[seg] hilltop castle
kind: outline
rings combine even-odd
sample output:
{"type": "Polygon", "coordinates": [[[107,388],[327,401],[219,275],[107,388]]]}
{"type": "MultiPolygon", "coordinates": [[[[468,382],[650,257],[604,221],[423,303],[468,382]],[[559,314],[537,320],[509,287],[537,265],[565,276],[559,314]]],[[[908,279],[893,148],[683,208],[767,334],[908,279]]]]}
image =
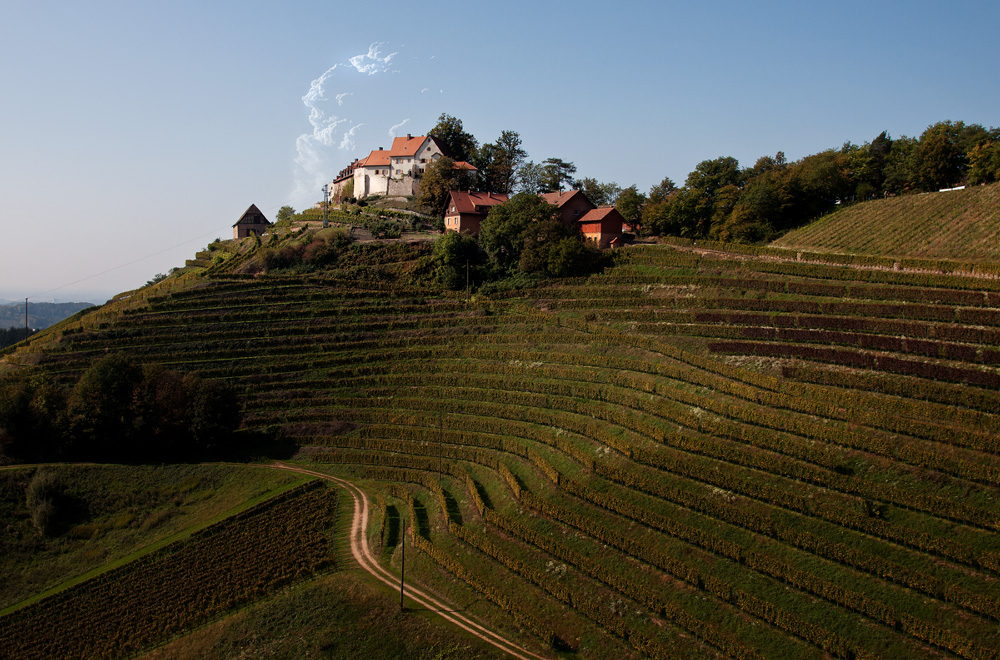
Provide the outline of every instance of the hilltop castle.
{"type": "MultiPolygon", "coordinates": [[[[362,159],[357,159],[338,174],[331,184],[331,195],[334,202],[338,202],[345,197],[344,189],[348,182],[353,181],[353,191],[346,196],[361,198],[371,195],[408,196],[417,194],[420,179],[428,165],[446,155],[439,142],[433,136],[407,136],[394,138],[391,148],[387,151],[380,147],[362,159]]],[[[455,162],[456,168],[475,171],[475,167],[463,161],[455,162]]]]}

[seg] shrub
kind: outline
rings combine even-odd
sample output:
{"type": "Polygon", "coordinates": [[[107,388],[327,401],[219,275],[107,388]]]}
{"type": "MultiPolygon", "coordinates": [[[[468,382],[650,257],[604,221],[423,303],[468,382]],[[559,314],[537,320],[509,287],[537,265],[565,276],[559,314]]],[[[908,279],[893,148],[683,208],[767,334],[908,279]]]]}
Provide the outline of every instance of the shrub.
{"type": "Polygon", "coordinates": [[[61,527],[61,516],[63,512],[65,500],[65,486],[55,473],[39,470],[34,475],[26,490],[26,504],[30,514],[32,522],[40,534],[47,537],[56,535],[61,527]]]}

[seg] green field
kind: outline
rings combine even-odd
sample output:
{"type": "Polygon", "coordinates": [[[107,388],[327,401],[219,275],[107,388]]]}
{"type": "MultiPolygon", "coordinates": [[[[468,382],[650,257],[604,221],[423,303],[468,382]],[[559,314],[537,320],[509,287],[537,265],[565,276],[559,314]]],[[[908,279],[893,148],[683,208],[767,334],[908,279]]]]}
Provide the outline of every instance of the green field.
{"type": "Polygon", "coordinates": [[[93,466],[48,466],[0,470],[0,505],[4,522],[0,542],[5,560],[3,579],[0,583],[0,614],[33,595],[64,587],[66,583],[88,574],[103,571],[139,554],[151,552],[164,543],[189,535],[192,531],[243,508],[250,502],[272,495],[302,479],[261,468],[238,468],[220,465],[138,466],[93,466]],[[39,536],[32,523],[24,494],[37,472],[53,475],[65,486],[63,506],[68,512],[60,534],[49,537],[39,536]]]}
{"type": "MultiPolygon", "coordinates": [[[[247,275],[220,265],[197,277],[196,286],[125,300],[50,333],[5,358],[57,382],[70,383],[108,349],[233,384],[245,402],[244,433],[280,433],[301,445],[298,460],[363,485],[376,507],[368,533],[385,565],[397,568],[404,533],[414,577],[474,614],[550,654],[595,658],[993,658],[1000,654],[1000,414],[1000,284],[967,264],[944,273],[801,261],[795,252],[680,245],[638,246],[618,252],[616,265],[592,277],[555,281],[502,297],[466,297],[420,283],[420,248],[371,248],[347,267],[309,274],[247,275]]],[[[245,622],[204,636],[239,638],[245,622]]]]}

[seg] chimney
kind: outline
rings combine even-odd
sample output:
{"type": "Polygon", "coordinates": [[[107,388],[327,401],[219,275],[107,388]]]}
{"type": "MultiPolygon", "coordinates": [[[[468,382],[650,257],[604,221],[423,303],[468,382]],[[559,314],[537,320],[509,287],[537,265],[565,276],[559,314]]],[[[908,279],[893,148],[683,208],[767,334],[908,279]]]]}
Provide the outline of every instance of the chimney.
{"type": "Polygon", "coordinates": [[[381,145],[379,148],[380,151],[384,149],[383,148],[381,145]]]}
{"type": "Polygon", "coordinates": [[[412,139],[412,134],[407,134],[407,139],[412,139]]]}

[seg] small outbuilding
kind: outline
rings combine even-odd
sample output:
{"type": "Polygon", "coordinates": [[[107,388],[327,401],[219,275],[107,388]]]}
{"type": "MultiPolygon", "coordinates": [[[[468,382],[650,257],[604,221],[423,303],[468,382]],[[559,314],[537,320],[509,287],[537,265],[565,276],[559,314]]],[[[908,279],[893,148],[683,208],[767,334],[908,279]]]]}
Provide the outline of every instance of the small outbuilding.
{"type": "Polygon", "coordinates": [[[586,240],[595,242],[600,248],[616,247],[621,244],[624,218],[613,206],[603,206],[589,211],[579,219],[580,230],[586,240]]]}
{"type": "Polygon", "coordinates": [[[241,239],[251,235],[256,235],[260,236],[268,231],[272,224],[253,203],[250,206],[241,217],[233,226],[233,235],[234,239],[241,239]]]}

